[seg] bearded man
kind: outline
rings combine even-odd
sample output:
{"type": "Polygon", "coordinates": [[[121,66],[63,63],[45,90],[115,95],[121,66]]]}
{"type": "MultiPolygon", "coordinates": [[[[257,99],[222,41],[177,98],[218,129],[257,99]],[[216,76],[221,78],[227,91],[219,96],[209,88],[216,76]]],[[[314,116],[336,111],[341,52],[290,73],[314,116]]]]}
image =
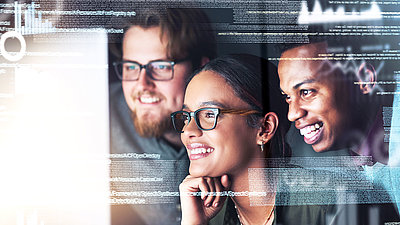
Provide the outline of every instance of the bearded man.
{"type": "MultiPolygon", "coordinates": [[[[113,63],[116,73],[122,82],[110,86],[111,146],[111,157],[112,161],[111,178],[122,177],[158,177],[152,182],[125,184],[121,182],[111,181],[111,190],[118,192],[152,192],[156,191],[178,193],[178,185],[188,172],[188,160],[186,151],[180,140],[180,135],[175,132],[171,124],[170,114],[182,108],[186,79],[191,73],[214,57],[216,53],[215,38],[206,14],[199,9],[179,8],[140,9],[125,31],[122,46],[122,59],[113,63]]],[[[144,197],[141,201],[132,201],[124,197],[112,207],[112,224],[178,224],[180,217],[179,195],[172,198],[161,196],[154,196],[150,198],[144,197]]]]}

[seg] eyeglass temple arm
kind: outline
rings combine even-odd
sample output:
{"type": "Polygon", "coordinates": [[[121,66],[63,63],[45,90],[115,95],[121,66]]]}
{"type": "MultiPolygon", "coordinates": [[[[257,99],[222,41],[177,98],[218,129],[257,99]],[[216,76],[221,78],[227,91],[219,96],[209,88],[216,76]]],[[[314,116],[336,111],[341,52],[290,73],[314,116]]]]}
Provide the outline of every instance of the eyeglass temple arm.
{"type": "Polygon", "coordinates": [[[227,113],[243,115],[257,114],[261,114],[262,113],[256,110],[249,110],[245,109],[243,110],[227,109],[221,109],[220,112],[223,113],[227,113]]]}

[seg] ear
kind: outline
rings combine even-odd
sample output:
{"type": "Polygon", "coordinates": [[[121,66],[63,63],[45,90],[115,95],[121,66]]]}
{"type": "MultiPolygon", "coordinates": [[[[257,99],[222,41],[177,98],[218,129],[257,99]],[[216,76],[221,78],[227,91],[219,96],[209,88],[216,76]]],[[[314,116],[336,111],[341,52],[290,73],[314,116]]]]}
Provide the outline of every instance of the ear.
{"type": "Polygon", "coordinates": [[[359,85],[360,89],[363,94],[370,94],[373,89],[375,85],[376,81],[376,73],[374,68],[371,64],[367,63],[362,63],[358,71],[357,78],[358,76],[359,85]]]}
{"type": "Polygon", "coordinates": [[[265,144],[271,140],[275,133],[279,124],[279,120],[277,115],[273,112],[268,112],[263,119],[262,126],[259,130],[257,137],[257,144],[260,145],[265,144]]]}
{"type": "Polygon", "coordinates": [[[202,57],[201,60],[201,65],[199,66],[203,66],[211,60],[207,57],[202,57]]]}

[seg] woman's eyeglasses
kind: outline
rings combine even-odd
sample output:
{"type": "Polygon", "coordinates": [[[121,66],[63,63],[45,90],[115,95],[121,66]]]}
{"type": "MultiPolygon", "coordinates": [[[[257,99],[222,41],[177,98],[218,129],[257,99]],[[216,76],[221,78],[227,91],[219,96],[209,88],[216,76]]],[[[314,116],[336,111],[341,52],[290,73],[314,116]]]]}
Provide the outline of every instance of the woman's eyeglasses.
{"type": "Polygon", "coordinates": [[[181,111],[175,112],[171,114],[172,123],[176,131],[180,133],[184,133],[184,127],[190,123],[192,116],[196,123],[197,127],[201,130],[206,131],[211,130],[215,128],[217,123],[217,119],[220,114],[226,114],[224,113],[243,115],[258,114],[262,114],[256,110],[245,109],[241,110],[237,109],[231,109],[209,108],[201,108],[193,112],[181,111]]]}

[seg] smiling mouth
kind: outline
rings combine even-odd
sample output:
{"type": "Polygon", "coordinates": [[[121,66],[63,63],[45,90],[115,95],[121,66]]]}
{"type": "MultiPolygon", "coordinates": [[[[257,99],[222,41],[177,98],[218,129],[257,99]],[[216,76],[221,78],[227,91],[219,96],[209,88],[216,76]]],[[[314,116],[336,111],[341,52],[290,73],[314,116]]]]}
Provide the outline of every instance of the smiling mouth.
{"type": "Polygon", "coordinates": [[[190,160],[195,160],[207,157],[208,156],[214,151],[214,148],[195,148],[190,150],[190,160]]]}
{"type": "Polygon", "coordinates": [[[138,98],[141,103],[148,104],[152,104],[157,103],[161,101],[161,99],[157,97],[149,97],[151,96],[147,97],[141,96],[138,98]]]}
{"type": "Polygon", "coordinates": [[[322,131],[323,131],[323,123],[321,122],[317,122],[317,123],[307,126],[301,129],[300,128],[300,133],[303,137],[304,135],[304,140],[306,143],[311,145],[314,144],[320,139],[322,131]]]}

